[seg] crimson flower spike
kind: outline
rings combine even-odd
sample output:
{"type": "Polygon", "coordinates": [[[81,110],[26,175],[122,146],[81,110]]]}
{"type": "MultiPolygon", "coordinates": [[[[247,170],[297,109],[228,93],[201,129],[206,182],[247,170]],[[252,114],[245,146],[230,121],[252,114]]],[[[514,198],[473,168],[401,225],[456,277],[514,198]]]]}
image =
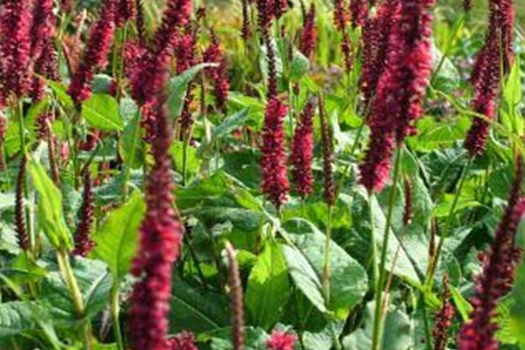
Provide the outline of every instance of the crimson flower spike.
{"type": "Polygon", "coordinates": [[[132,89],[132,96],[142,108],[143,112],[143,117],[142,124],[146,130],[146,138],[150,140],[155,136],[156,123],[155,117],[158,113],[149,111],[156,109],[153,107],[156,98],[162,94],[165,85],[167,70],[177,43],[180,39],[179,34],[180,29],[186,26],[192,13],[192,4],[191,0],[169,0],[160,26],[154,34],[153,43],[152,47],[147,50],[143,49],[143,53],[136,61],[130,73],[130,77],[132,89]]]}
{"type": "Polygon", "coordinates": [[[304,14],[303,24],[303,28],[301,34],[299,49],[303,55],[309,58],[312,58],[314,52],[317,44],[317,36],[316,11],[315,4],[313,1],[308,12],[304,14]]]}
{"type": "Polygon", "coordinates": [[[361,183],[370,191],[380,192],[387,181],[390,170],[390,160],[394,147],[401,145],[406,136],[414,133],[414,122],[423,114],[422,102],[428,82],[431,70],[431,19],[430,9],[433,4],[433,0],[406,0],[401,2],[399,23],[393,29],[390,39],[389,52],[386,68],[378,83],[375,97],[372,104],[368,124],[371,130],[370,141],[364,163],[360,165],[361,177],[361,183]]]}
{"type": "Polygon", "coordinates": [[[241,278],[235,250],[231,243],[227,242],[226,245],[226,252],[229,268],[229,281],[231,297],[232,321],[232,334],[233,350],[245,350],[244,317],[243,294],[241,278]]]}
{"type": "Polygon", "coordinates": [[[227,114],[227,103],[230,85],[228,79],[227,63],[222,50],[219,44],[219,42],[213,30],[211,34],[212,39],[211,43],[204,53],[203,56],[203,61],[209,63],[214,63],[218,64],[218,67],[213,67],[206,69],[206,73],[211,80],[213,85],[213,93],[215,97],[217,107],[223,114],[227,114]]]}
{"type": "Polygon", "coordinates": [[[303,200],[313,192],[314,179],[313,174],[312,165],[314,145],[313,122],[313,118],[315,110],[315,106],[313,100],[310,99],[305,106],[302,112],[298,126],[296,128],[292,143],[292,149],[290,157],[290,162],[293,166],[292,174],[296,191],[303,200]]]}
{"type": "Polygon", "coordinates": [[[351,0],[350,5],[351,21],[354,28],[363,26],[368,16],[369,9],[368,5],[367,0],[351,0]]]}
{"type": "Polygon", "coordinates": [[[78,105],[91,96],[91,84],[96,71],[105,67],[107,63],[107,59],[113,40],[115,28],[115,20],[117,7],[116,0],[105,0],[102,5],[99,18],[91,27],[88,41],[82,61],[72,77],[71,83],[68,91],[74,102],[78,105]]]}
{"type": "MultiPolygon", "coordinates": [[[[34,19],[32,31],[31,57],[34,64],[33,70],[36,74],[52,80],[58,80],[57,56],[53,41],[53,37],[55,32],[56,18],[53,12],[54,0],[37,0],[33,9],[34,19]]],[[[45,84],[44,80],[35,75],[32,79],[31,92],[31,96],[35,102],[44,99],[44,94],[45,84]]]]}
{"type": "Polygon", "coordinates": [[[263,129],[262,133],[263,143],[261,150],[262,154],[261,163],[261,170],[262,182],[261,187],[263,192],[274,206],[278,209],[287,201],[289,189],[289,183],[287,175],[285,143],[285,135],[283,125],[283,121],[287,114],[287,106],[279,99],[275,97],[269,100],[266,109],[263,129]]]}
{"type": "Polygon", "coordinates": [[[474,89],[474,99],[472,105],[474,111],[484,116],[475,118],[465,141],[465,147],[469,152],[471,156],[478,156],[482,154],[486,146],[491,120],[495,117],[500,84],[502,79],[502,75],[509,72],[513,56],[513,49],[512,45],[513,37],[514,10],[512,0],[490,0],[489,5],[490,10],[489,25],[484,44],[476,59],[471,78],[474,89]]]}
{"type": "Polygon", "coordinates": [[[0,72],[4,93],[6,97],[13,96],[17,98],[23,97],[30,87],[30,79],[31,73],[29,69],[31,61],[31,30],[33,18],[31,0],[4,0],[0,7],[0,51],[2,54],[2,60],[0,63],[0,72]]]}
{"type": "Polygon", "coordinates": [[[83,177],[84,179],[84,185],[82,203],[80,209],[79,219],[76,232],[74,238],[75,247],[72,253],[73,255],[85,257],[91,252],[95,245],[93,241],[91,240],[90,235],[94,219],[94,203],[93,186],[89,169],[85,168],[83,177]]]}
{"type": "Polygon", "coordinates": [[[135,17],[136,13],[135,0],[118,0],[118,4],[116,18],[116,25],[119,27],[123,26],[127,21],[131,20],[135,17]]]}
{"type": "Polygon", "coordinates": [[[156,134],[152,141],[152,152],[154,163],[147,180],[146,194],[147,212],[141,226],[140,247],[132,265],[132,274],[139,279],[135,284],[131,295],[128,324],[131,350],[169,350],[169,343],[166,338],[169,327],[168,315],[170,311],[172,267],[179,257],[181,248],[183,231],[182,227],[176,216],[173,207],[173,185],[171,175],[171,157],[169,151],[172,139],[172,133],[170,120],[165,102],[166,98],[161,95],[155,101],[149,113],[155,113],[156,129],[156,134]]]}
{"type": "Polygon", "coordinates": [[[364,105],[368,111],[371,102],[376,93],[377,84],[384,71],[386,66],[388,53],[389,39],[393,29],[396,28],[399,18],[400,2],[397,0],[388,0],[379,5],[376,15],[367,18],[363,27],[362,37],[363,47],[361,76],[359,81],[360,87],[364,100],[364,105]]]}
{"type": "Polygon", "coordinates": [[[470,316],[470,321],[463,325],[459,333],[458,350],[499,350],[499,345],[495,335],[499,325],[492,320],[497,314],[496,310],[501,298],[509,292],[514,273],[516,251],[515,238],[518,225],[525,212],[525,201],[520,190],[523,180],[523,162],[520,156],[518,160],[518,167],[517,174],[510,192],[508,203],[495,235],[495,238],[484,260],[482,272],[475,280],[474,296],[470,299],[474,309],[470,316]]]}
{"type": "Polygon", "coordinates": [[[321,130],[323,154],[323,163],[324,197],[327,205],[330,207],[335,203],[336,197],[336,186],[334,181],[333,166],[334,161],[332,132],[326,111],[324,105],[324,101],[321,96],[319,99],[319,113],[321,130]]]}
{"type": "Polygon", "coordinates": [[[453,319],[455,315],[455,309],[453,303],[452,305],[450,288],[448,276],[443,277],[443,285],[442,306],[435,315],[434,320],[433,334],[434,340],[434,350],[446,350],[447,345],[449,338],[449,334],[453,319]]]}
{"type": "Polygon", "coordinates": [[[259,29],[261,33],[263,43],[266,47],[268,72],[268,88],[267,97],[269,100],[277,97],[278,82],[275,52],[275,46],[270,35],[270,29],[273,16],[272,10],[273,0],[257,0],[258,20],[259,29]]]}

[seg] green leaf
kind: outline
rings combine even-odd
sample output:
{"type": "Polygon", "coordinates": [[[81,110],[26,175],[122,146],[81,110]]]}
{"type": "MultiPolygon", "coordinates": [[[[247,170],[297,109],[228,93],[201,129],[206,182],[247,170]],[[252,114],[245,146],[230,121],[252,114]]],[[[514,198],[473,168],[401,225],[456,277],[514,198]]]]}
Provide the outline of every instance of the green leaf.
{"type": "MultiPolygon", "coordinates": [[[[20,253],[15,259],[12,263],[10,267],[0,268],[0,274],[6,276],[11,281],[16,284],[20,284],[27,283],[31,281],[36,281],[46,276],[46,269],[37,265],[37,264],[28,257],[26,253],[20,253]]],[[[4,284],[4,279],[0,280],[0,285],[4,284]]]]}
{"type": "Polygon", "coordinates": [[[141,136],[140,118],[141,119],[140,113],[136,113],[134,118],[124,128],[119,146],[119,150],[122,157],[126,164],[133,169],[139,168],[143,165],[144,159],[144,142],[141,136]]]}
{"type": "Polygon", "coordinates": [[[68,95],[67,90],[67,89],[63,84],[49,80],[46,80],[46,82],[51,88],[55,94],[59,102],[64,106],[68,108],[72,108],[74,105],[72,98],[68,95]]]}
{"type": "Polygon", "coordinates": [[[29,163],[29,168],[32,178],[34,186],[39,195],[38,206],[38,218],[40,226],[53,246],[58,249],[70,249],[73,245],[72,238],[64,219],[61,194],[47,174],[43,166],[31,159],[29,163]]]}
{"type": "MultiPolygon", "coordinates": [[[[384,336],[380,348],[382,350],[403,350],[410,349],[412,345],[412,328],[411,321],[407,314],[399,309],[395,309],[387,313],[383,331],[384,336]]],[[[369,350],[371,346],[372,340],[374,312],[374,301],[367,304],[365,319],[364,322],[365,326],[358,329],[343,339],[343,346],[344,350],[369,350]]]]}
{"type": "Polygon", "coordinates": [[[190,286],[177,277],[174,277],[171,301],[170,324],[172,327],[171,332],[175,333],[186,329],[190,329],[195,332],[200,332],[209,331],[229,325],[230,319],[229,300],[222,295],[190,286]]]}
{"type": "MultiPolygon", "coordinates": [[[[260,350],[267,349],[266,343],[269,338],[269,335],[265,333],[264,329],[259,328],[249,327],[244,327],[245,339],[245,350],[260,350]]],[[[210,336],[211,338],[211,350],[232,350],[233,346],[231,337],[232,331],[231,327],[215,330],[210,336]]]]}
{"type": "Polygon", "coordinates": [[[118,103],[112,96],[105,94],[94,94],[92,97],[82,103],[82,109],[81,114],[91,126],[100,130],[109,131],[119,131],[123,129],[123,122],[120,116],[120,111],[118,103]]]}
{"type": "Polygon", "coordinates": [[[289,283],[286,262],[282,254],[280,246],[274,242],[270,242],[266,246],[250,273],[245,297],[246,299],[246,305],[251,315],[255,325],[259,326],[267,330],[271,329],[280,319],[289,296],[289,283]]]}
{"type": "MultiPolygon", "coordinates": [[[[184,154],[184,141],[175,140],[170,148],[170,152],[172,156],[173,163],[175,170],[181,173],[183,172],[184,154]]],[[[187,174],[195,174],[199,169],[201,163],[196,154],[197,152],[195,148],[188,144],[186,148],[187,155],[186,164],[186,170],[187,174]]]]}
{"type": "Polygon", "coordinates": [[[15,335],[25,331],[32,330],[38,328],[38,324],[33,316],[30,304],[26,302],[16,301],[12,302],[5,302],[0,304],[0,338],[15,335]]]}
{"type": "Polygon", "coordinates": [[[333,241],[331,242],[330,257],[330,302],[327,306],[322,292],[321,277],[323,273],[325,253],[325,235],[314,226],[305,220],[291,220],[285,224],[285,229],[296,248],[287,247],[283,252],[291,275],[296,284],[317,308],[322,312],[327,308],[335,313],[336,317],[343,319],[348,315],[349,311],[361,301],[368,289],[368,280],[364,268],[333,241]]]}
{"type": "Polygon", "coordinates": [[[209,63],[203,63],[192,67],[185,71],[179,75],[174,77],[170,80],[168,88],[169,92],[169,96],[167,102],[172,118],[174,119],[178,118],[182,110],[184,104],[184,100],[187,92],[188,86],[190,83],[196,76],[199,73],[204,69],[210,67],[215,67],[217,64],[209,63]]]}
{"type": "Polygon", "coordinates": [[[295,82],[299,80],[306,74],[307,74],[310,68],[310,63],[309,59],[305,56],[298,50],[294,50],[293,59],[291,64],[290,73],[290,80],[295,82]]]}
{"type": "MultiPolygon", "coordinates": [[[[112,284],[112,279],[107,270],[107,265],[100,261],[81,258],[76,257],[72,262],[72,268],[82,294],[84,304],[88,315],[94,316],[105,308],[109,300],[109,294],[112,284]]],[[[69,324],[77,319],[75,312],[75,306],[68,288],[59,271],[53,271],[48,274],[42,284],[42,294],[41,298],[51,309],[54,319],[58,322],[69,324]]]]}
{"type": "Polygon", "coordinates": [[[139,227],[142,221],[146,209],[146,205],[142,196],[139,191],[135,191],[127,202],[121,207],[112,211],[99,230],[93,235],[93,239],[96,244],[96,249],[92,252],[93,256],[105,262],[116,279],[120,279],[128,273],[131,261],[135,253],[137,248],[139,227]]]}
{"type": "Polygon", "coordinates": [[[458,290],[454,286],[450,286],[451,295],[459,313],[464,321],[468,320],[473,309],[472,305],[468,302],[458,290]]]}
{"type": "Polygon", "coordinates": [[[503,94],[504,100],[509,107],[513,109],[521,102],[522,98],[522,88],[521,73],[519,56],[517,56],[513,64],[505,85],[503,89],[503,94]]]}

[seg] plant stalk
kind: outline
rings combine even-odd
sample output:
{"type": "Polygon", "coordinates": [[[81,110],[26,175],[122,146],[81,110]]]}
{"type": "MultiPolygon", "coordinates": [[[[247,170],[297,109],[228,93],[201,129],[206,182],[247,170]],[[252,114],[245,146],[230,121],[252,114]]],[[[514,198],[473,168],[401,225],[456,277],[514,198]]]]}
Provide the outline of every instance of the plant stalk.
{"type": "Polygon", "coordinates": [[[390,234],[390,228],[392,221],[394,207],[395,203],[398,179],[400,174],[402,150],[402,144],[398,144],[396,152],[394,173],[393,178],[393,182],[389,196],[389,203],[382,249],[379,270],[379,277],[376,285],[375,298],[376,298],[373,330],[373,334],[371,350],[379,350],[382,337],[382,332],[384,316],[382,307],[383,303],[383,285],[385,284],[386,272],[385,268],[390,234]]]}

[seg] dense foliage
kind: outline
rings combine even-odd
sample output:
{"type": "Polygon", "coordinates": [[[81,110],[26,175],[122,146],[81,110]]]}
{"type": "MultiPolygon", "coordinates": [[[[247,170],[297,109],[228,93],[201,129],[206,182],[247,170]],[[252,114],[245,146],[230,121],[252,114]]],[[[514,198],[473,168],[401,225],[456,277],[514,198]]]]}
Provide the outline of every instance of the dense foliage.
{"type": "Polygon", "coordinates": [[[525,350],[525,237],[521,222],[525,207],[523,190],[525,137],[523,73],[525,69],[525,3],[521,0],[465,0],[461,3],[438,0],[247,0],[203,3],[189,0],[0,0],[0,349],[261,350],[525,350]]]}

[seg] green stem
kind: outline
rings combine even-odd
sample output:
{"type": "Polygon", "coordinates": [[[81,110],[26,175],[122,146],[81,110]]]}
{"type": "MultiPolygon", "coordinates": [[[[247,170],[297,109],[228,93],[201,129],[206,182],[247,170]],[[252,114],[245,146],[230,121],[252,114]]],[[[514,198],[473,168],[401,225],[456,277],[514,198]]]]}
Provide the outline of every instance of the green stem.
{"type": "Polygon", "coordinates": [[[329,204],[328,209],[328,217],[326,231],[325,247],[324,264],[322,281],[323,289],[327,306],[330,302],[330,260],[331,240],[332,222],[333,206],[329,204]]]}
{"type": "Polygon", "coordinates": [[[113,325],[114,336],[116,340],[117,344],[118,350],[125,350],[125,348],[121,330],[119,312],[120,312],[119,297],[119,282],[116,278],[112,286],[111,293],[111,313],[113,325]]]}
{"type": "Polygon", "coordinates": [[[70,264],[68,255],[66,251],[62,250],[57,251],[57,259],[62,276],[65,281],[73,299],[76,314],[79,318],[84,317],[85,310],[84,306],[83,299],[80,289],[70,264]]]}
{"type": "Polygon", "coordinates": [[[183,137],[183,152],[182,173],[182,185],[186,187],[187,179],[187,169],[188,149],[189,137],[190,137],[189,133],[185,134],[183,137]]]}
{"type": "MultiPolygon", "coordinates": [[[[62,277],[66,283],[67,286],[72,297],[76,315],[79,320],[83,319],[85,316],[85,308],[81,291],[70,264],[68,253],[64,249],[59,249],[56,254],[59,267],[62,277]]],[[[91,327],[89,319],[83,320],[83,332],[86,342],[87,349],[91,349],[93,348],[92,344],[91,327]]]]}
{"type": "Polygon", "coordinates": [[[369,192],[369,211],[371,231],[371,239],[370,243],[371,245],[370,249],[371,255],[372,273],[374,290],[377,290],[378,278],[379,274],[377,260],[377,239],[375,231],[374,219],[374,215],[372,202],[374,198],[373,192],[369,192]]]}
{"type": "Polygon", "coordinates": [[[140,112],[137,113],[133,122],[134,123],[133,128],[133,138],[130,157],[129,162],[126,166],[126,170],[125,174],[123,194],[125,200],[128,195],[128,185],[131,175],[131,166],[134,161],[136,153],[136,146],[139,141],[140,135],[140,112]]]}
{"type": "Polygon", "coordinates": [[[434,277],[436,269],[443,247],[445,239],[447,236],[452,224],[454,216],[455,210],[459,201],[459,198],[469,169],[473,161],[473,157],[469,157],[469,159],[463,170],[459,181],[458,188],[456,193],[448,215],[444,231],[441,233],[437,249],[434,256],[432,257],[430,262],[426,280],[425,285],[430,288],[432,287],[434,277]]]}
{"type": "Polygon", "coordinates": [[[397,189],[397,184],[400,172],[402,151],[402,144],[399,144],[396,152],[395,165],[393,179],[393,183],[390,191],[387,217],[386,218],[385,231],[383,241],[379,271],[379,277],[376,286],[375,296],[376,300],[375,312],[373,330],[372,346],[371,347],[372,350],[379,350],[382,337],[383,319],[382,298],[383,300],[383,286],[387,275],[385,270],[391,226],[397,189]]]}

